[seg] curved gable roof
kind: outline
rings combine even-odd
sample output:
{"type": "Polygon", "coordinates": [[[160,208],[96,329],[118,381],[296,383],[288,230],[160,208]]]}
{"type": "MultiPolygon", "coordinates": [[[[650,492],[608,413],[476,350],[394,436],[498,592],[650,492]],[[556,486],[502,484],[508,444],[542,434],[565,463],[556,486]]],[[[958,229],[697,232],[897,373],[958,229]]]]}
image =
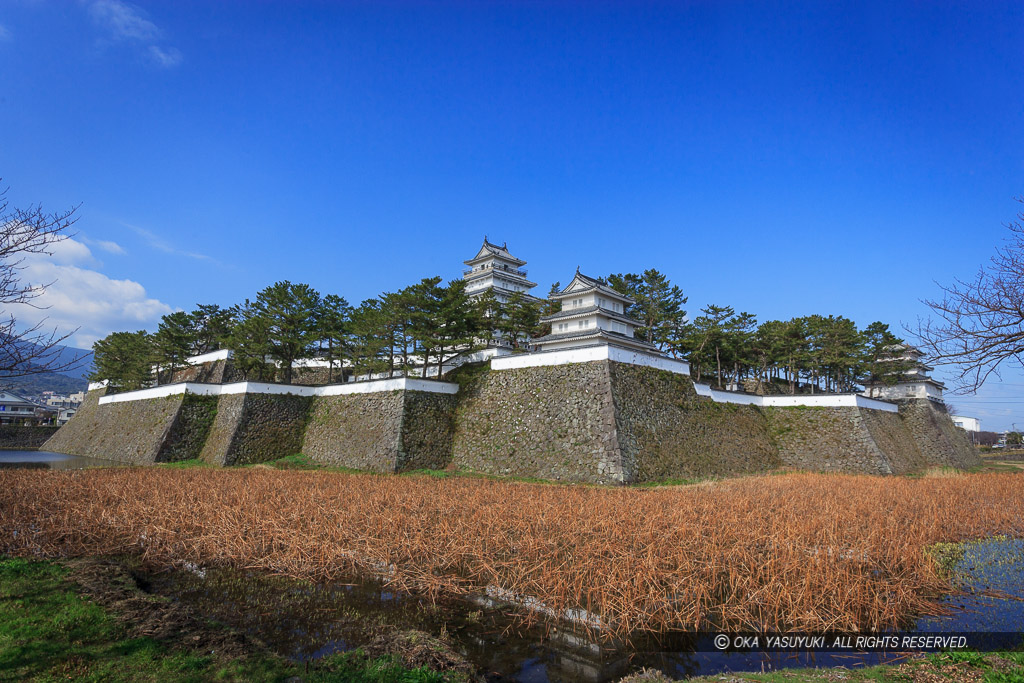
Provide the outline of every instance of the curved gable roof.
{"type": "Polygon", "coordinates": [[[597,291],[611,298],[622,302],[627,305],[634,303],[633,299],[615,290],[597,278],[592,278],[581,273],[578,268],[572,281],[557,294],[548,298],[556,300],[566,298],[570,296],[597,291]]]}
{"type": "Polygon", "coordinates": [[[505,260],[524,266],[526,262],[513,256],[508,250],[506,242],[499,246],[489,242],[485,235],[483,243],[476,256],[464,262],[468,265],[491,256],[496,256],[505,260]]]}

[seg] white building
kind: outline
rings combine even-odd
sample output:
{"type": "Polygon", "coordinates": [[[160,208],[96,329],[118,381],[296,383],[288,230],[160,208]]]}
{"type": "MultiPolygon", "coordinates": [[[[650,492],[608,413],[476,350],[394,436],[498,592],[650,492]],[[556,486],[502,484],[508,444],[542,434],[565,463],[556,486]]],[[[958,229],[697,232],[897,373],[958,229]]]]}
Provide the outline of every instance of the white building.
{"type": "Polygon", "coordinates": [[[561,302],[561,310],[557,313],[542,318],[542,322],[550,323],[552,329],[549,335],[533,340],[533,344],[541,351],[557,350],[602,344],[610,344],[638,351],[660,354],[656,347],[634,336],[634,332],[639,323],[625,315],[624,311],[633,301],[597,279],[585,276],[577,270],[573,279],[560,293],[552,295],[549,299],[561,302]]]}
{"type": "Polygon", "coordinates": [[[463,276],[466,283],[466,290],[469,295],[476,297],[489,290],[493,291],[495,298],[502,303],[506,303],[510,295],[516,292],[521,292],[531,299],[540,301],[528,292],[538,285],[527,278],[527,271],[522,268],[526,262],[511,255],[506,244],[500,246],[490,243],[486,238],[476,256],[464,262],[469,268],[465,270],[463,276]]]}
{"type": "Polygon", "coordinates": [[[84,392],[77,392],[68,396],[53,394],[49,395],[46,399],[46,406],[54,409],[73,408],[78,408],[84,400],[84,392]]]}
{"type": "Polygon", "coordinates": [[[978,418],[962,416],[957,416],[953,415],[951,418],[955,426],[959,427],[968,432],[980,432],[980,421],[978,418]]]}
{"type": "Polygon", "coordinates": [[[917,348],[904,344],[891,346],[891,361],[908,366],[898,376],[894,383],[887,383],[881,380],[866,382],[863,394],[869,397],[892,400],[907,399],[928,399],[944,403],[943,392],[945,385],[927,375],[934,368],[922,361],[924,354],[917,348]]]}
{"type": "Polygon", "coordinates": [[[26,421],[38,422],[45,419],[56,411],[51,411],[18,395],[8,391],[0,391],[0,424],[20,424],[26,421]]]}

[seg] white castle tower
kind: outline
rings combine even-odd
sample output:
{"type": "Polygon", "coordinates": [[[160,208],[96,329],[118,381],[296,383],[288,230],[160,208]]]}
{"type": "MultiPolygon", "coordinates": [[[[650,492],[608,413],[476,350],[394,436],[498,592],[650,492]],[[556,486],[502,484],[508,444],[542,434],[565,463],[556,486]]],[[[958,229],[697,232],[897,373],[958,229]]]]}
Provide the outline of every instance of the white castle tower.
{"type": "Polygon", "coordinates": [[[476,297],[491,289],[496,299],[502,303],[506,303],[509,296],[515,292],[521,292],[531,299],[538,300],[528,292],[538,285],[527,279],[527,271],[522,268],[526,262],[511,255],[505,243],[500,246],[490,243],[486,238],[476,256],[463,262],[470,267],[464,271],[463,276],[466,283],[466,290],[469,295],[476,297]]]}
{"type": "Polygon", "coordinates": [[[551,295],[550,300],[561,302],[561,310],[541,319],[552,326],[551,334],[534,340],[533,344],[541,351],[556,350],[603,344],[607,344],[660,355],[660,351],[654,346],[634,336],[634,332],[639,323],[625,315],[625,308],[634,302],[631,298],[620,293],[601,281],[581,274],[577,268],[574,278],[561,292],[551,295]]]}
{"type": "Polygon", "coordinates": [[[878,380],[865,382],[864,396],[892,400],[918,398],[944,402],[943,393],[945,385],[928,375],[934,368],[923,361],[925,354],[915,347],[907,344],[897,344],[886,348],[888,359],[893,362],[895,367],[903,367],[902,371],[890,373],[890,381],[878,380]]]}

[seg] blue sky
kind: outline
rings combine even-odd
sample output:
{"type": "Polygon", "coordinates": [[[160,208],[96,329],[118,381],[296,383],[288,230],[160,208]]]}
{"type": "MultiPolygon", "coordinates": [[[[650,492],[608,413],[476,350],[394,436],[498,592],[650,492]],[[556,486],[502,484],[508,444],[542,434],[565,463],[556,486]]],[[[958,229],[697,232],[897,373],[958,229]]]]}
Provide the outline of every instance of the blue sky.
{"type": "MultiPolygon", "coordinates": [[[[1002,240],[1024,191],[1024,6],[1019,3],[442,2],[250,3],[6,0],[0,10],[0,167],[12,205],[40,202],[49,210],[80,204],[77,240],[45,263],[32,263],[32,275],[57,278],[48,315],[84,346],[115,329],[153,328],[163,312],[209,302],[232,305],[280,278],[300,281],[357,302],[432,274],[455,278],[486,233],[522,257],[543,292],[579,267],[593,275],[658,267],[689,294],[691,313],[710,303],[729,304],[769,320],[813,313],[848,315],[862,325],[877,319],[896,327],[927,312],[918,299],[936,295],[935,282],[971,276],[1002,240]]],[[[979,398],[955,400],[964,412],[981,415],[986,428],[1007,428],[1019,413],[1024,377],[1014,372],[979,398]]]]}

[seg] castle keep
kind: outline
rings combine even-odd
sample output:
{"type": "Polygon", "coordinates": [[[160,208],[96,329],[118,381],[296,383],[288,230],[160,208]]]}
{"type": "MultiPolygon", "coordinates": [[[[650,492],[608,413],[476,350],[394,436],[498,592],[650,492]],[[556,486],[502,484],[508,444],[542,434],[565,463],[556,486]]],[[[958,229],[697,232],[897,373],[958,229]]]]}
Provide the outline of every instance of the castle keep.
{"type": "MultiPolygon", "coordinates": [[[[888,401],[857,394],[762,396],[717,390],[691,380],[687,362],[667,357],[633,333],[638,324],[625,314],[629,298],[578,271],[567,287],[552,296],[562,308],[547,317],[552,333],[533,341],[535,352],[514,354],[501,347],[468,356],[469,364],[452,362],[445,381],[406,377],[306,386],[238,381],[227,350],[198,357],[167,386],[109,395],[103,383],[93,384],[77,414],[43,446],[44,450],[145,464],[195,459],[218,465],[254,464],[301,452],[320,463],[377,472],[453,468],[489,474],[604,484],[625,484],[770,471],[782,467],[827,472],[898,474],[936,466],[969,467],[981,462],[965,434],[954,426],[922,363],[900,383],[930,383],[928,392],[897,391],[888,401]]],[[[475,294],[490,289],[504,296],[533,289],[519,259],[487,240],[464,274],[475,294]]]]}

